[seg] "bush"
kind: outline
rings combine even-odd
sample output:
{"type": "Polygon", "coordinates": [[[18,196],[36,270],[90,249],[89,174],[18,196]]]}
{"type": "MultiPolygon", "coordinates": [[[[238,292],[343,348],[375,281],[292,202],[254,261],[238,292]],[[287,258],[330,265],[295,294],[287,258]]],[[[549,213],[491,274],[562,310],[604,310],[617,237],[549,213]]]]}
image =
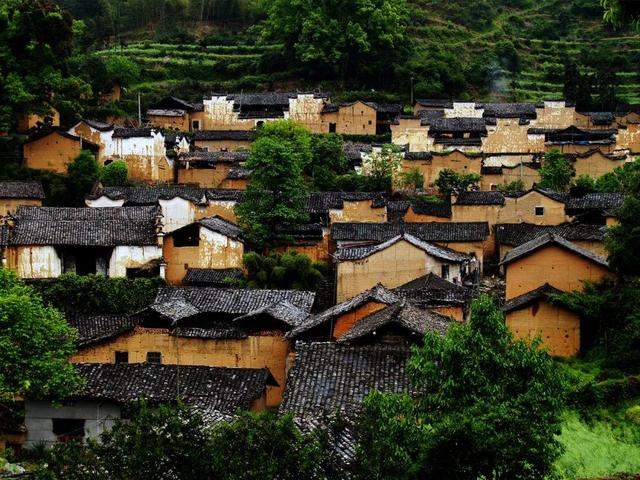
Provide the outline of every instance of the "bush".
{"type": "Polygon", "coordinates": [[[100,175],[101,183],[105,186],[125,186],[128,182],[128,171],[126,162],[121,160],[117,160],[110,163],[103,168],[100,175]]]}

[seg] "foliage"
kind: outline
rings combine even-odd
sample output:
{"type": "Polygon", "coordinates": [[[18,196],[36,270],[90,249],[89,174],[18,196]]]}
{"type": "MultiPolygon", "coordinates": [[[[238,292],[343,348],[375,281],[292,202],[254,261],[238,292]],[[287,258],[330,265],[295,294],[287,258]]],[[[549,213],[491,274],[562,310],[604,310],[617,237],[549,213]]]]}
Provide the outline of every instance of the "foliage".
{"type": "Polygon", "coordinates": [[[398,146],[391,144],[384,144],[379,151],[375,150],[370,154],[366,160],[366,165],[364,166],[365,174],[370,177],[370,182],[376,191],[390,191],[392,187],[393,177],[398,170],[403,159],[398,146]]]}
{"type": "Polygon", "coordinates": [[[128,184],[128,171],[126,162],[120,160],[116,160],[103,167],[100,173],[100,181],[105,186],[123,186],[128,184]]]}
{"type": "Polygon", "coordinates": [[[285,289],[308,290],[315,291],[322,285],[328,272],[328,266],[322,262],[314,262],[307,256],[294,251],[287,251],[283,253],[271,253],[265,256],[252,252],[245,254],[243,260],[247,273],[246,285],[251,288],[285,289]]]}
{"type": "Polygon", "coordinates": [[[71,198],[69,200],[73,206],[85,206],[84,198],[88,194],[93,186],[100,178],[100,167],[92,153],[88,151],[84,150],[67,166],[67,186],[68,194],[71,198]]]}
{"type": "Polygon", "coordinates": [[[389,83],[395,71],[408,57],[410,51],[407,36],[409,13],[405,0],[379,0],[372,2],[361,0],[314,2],[310,0],[269,0],[264,3],[266,18],[262,26],[264,38],[284,44],[284,52],[292,62],[305,68],[307,72],[314,74],[331,74],[345,82],[352,79],[360,78],[384,85],[389,83]]]}
{"type": "Polygon", "coordinates": [[[5,269],[0,269],[0,363],[2,367],[0,374],[0,397],[5,399],[27,395],[32,398],[54,397],[60,398],[72,393],[80,386],[80,380],[72,366],[67,359],[75,353],[76,332],[68,326],[62,314],[54,308],[45,306],[35,290],[25,285],[11,272],[5,269]]]}
{"type": "MultiPolygon", "coordinates": [[[[473,302],[470,321],[466,324],[452,326],[445,337],[427,332],[423,345],[415,348],[407,369],[418,393],[415,408],[406,407],[400,415],[395,406],[412,403],[408,402],[385,405],[385,396],[378,397],[381,404],[368,410],[380,413],[366,421],[377,421],[385,431],[390,431],[396,444],[385,443],[390,454],[360,464],[368,469],[362,475],[385,471],[387,461],[394,462],[402,458],[406,464],[404,472],[420,471],[419,478],[448,478],[457,479],[480,478],[508,479],[515,478],[543,478],[551,472],[553,463],[563,451],[554,436],[560,433],[560,415],[563,404],[564,380],[549,355],[540,348],[540,339],[530,342],[514,339],[501,313],[489,297],[484,295],[473,302]],[[415,442],[402,443],[424,433],[425,424],[429,426],[428,440],[422,443],[423,449],[417,452],[415,442]]],[[[411,478],[397,474],[392,478],[411,478]]]]}
{"type": "Polygon", "coordinates": [[[283,480],[314,479],[321,480],[330,479],[332,455],[327,452],[327,443],[318,432],[305,435],[301,434],[290,415],[279,416],[273,413],[243,413],[232,423],[222,423],[213,430],[209,451],[214,473],[213,478],[223,480],[258,480],[276,478],[283,480]]]}
{"type": "Polygon", "coordinates": [[[69,206],[69,197],[66,176],[54,172],[32,169],[12,163],[7,162],[0,166],[0,180],[5,181],[15,180],[16,181],[38,181],[42,183],[45,196],[43,204],[47,206],[69,206]]]}
{"type": "Polygon", "coordinates": [[[630,24],[636,31],[640,31],[640,12],[634,3],[621,0],[600,0],[603,10],[603,20],[616,28],[620,28],[625,24],[630,24]]]}
{"type": "Polygon", "coordinates": [[[558,192],[566,192],[571,184],[572,179],[575,175],[575,170],[573,166],[559,150],[553,149],[545,154],[543,158],[542,166],[539,171],[540,179],[539,187],[558,192]]]}
{"type": "Polygon", "coordinates": [[[520,192],[522,192],[526,190],[524,182],[519,179],[506,184],[501,184],[497,186],[497,190],[501,192],[510,194],[520,192]]]}
{"type": "Polygon", "coordinates": [[[418,190],[422,189],[424,185],[424,176],[417,167],[412,169],[399,173],[399,186],[402,188],[408,188],[418,190]]]}
{"type": "Polygon", "coordinates": [[[471,188],[476,186],[480,182],[482,177],[478,174],[473,173],[463,174],[458,173],[451,169],[446,168],[441,170],[435,182],[442,196],[450,196],[452,193],[457,195],[463,192],[467,191],[471,188]]]}
{"type": "Polygon", "coordinates": [[[330,134],[311,135],[311,150],[312,158],[310,162],[305,166],[304,173],[308,180],[310,187],[313,191],[332,191],[336,189],[336,183],[338,175],[345,174],[349,169],[349,164],[344,154],[343,147],[344,144],[342,138],[338,135],[330,133],[330,134]]]}
{"type": "Polygon", "coordinates": [[[90,92],[90,87],[78,77],[69,74],[67,62],[73,47],[72,16],[50,1],[30,0],[4,0],[0,6],[0,131],[13,131],[14,123],[18,114],[38,114],[42,116],[50,115],[54,107],[70,109],[80,112],[79,96],[90,92]]]}
{"type": "Polygon", "coordinates": [[[72,313],[81,313],[94,314],[103,313],[107,314],[130,313],[141,309],[150,304],[154,301],[158,288],[164,284],[163,280],[159,278],[138,278],[134,279],[122,278],[110,278],[98,275],[90,275],[82,276],[71,273],[65,273],[54,279],[34,281],[32,285],[42,297],[45,304],[72,313]]]}
{"type": "Polygon", "coordinates": [[[258,136],[252,145],[250,155],[245,167],[253,171],[243,202],[236,207],[239,223],[245,231],[249,240],[255,247],[260,248],[273,243],[277,238],[276,228],[290,228],[305,222],[309,218],[304,205],[309,194],[302,173],[312,159],[311,138],[307,130],[291,121],[284,120],[267,123],[259,129],[258,136]]]}
{"type": "Polygon", "coordinates": [[[596,190],[600,192],[618,192],[632,195],[634,191],[640,191],[640,159],[636,158],[633,162],[626,162],[622,167],[617,167],[611,172],[605,174],[597,179],[595,186],[596,190]]]}
{"type": "Polygon", "coordinates": [[[589,175],[583,174],[574,180],[570,188],[570,194],[577,197],[592,193],[596,191],[596,186],[595,179],[589,175]]]}

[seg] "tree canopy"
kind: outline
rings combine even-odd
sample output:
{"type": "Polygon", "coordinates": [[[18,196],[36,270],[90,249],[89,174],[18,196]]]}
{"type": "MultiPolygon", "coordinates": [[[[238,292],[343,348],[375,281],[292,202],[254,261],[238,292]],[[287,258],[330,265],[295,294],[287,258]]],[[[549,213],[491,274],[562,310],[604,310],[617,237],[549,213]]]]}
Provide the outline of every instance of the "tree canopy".
{"type": "Polygon", "coordinates": [[[319,262],[314,262],[307,256],[294,251],[288,251],[284,253],[271,253],[265,256],[252,252],[245,254],[243,260],[247,273],[246,283],[251,288],[315,290],[319,288],[324,280],[328,269],[326,264],[319,262]]]}
{"type": "Polygon", "coordinates": [[[566,192],[570,187],[573,177],[575,177],[575,170],[573,166],[559,150],[555,149],[545,153],[542,163],[542,166],[539,171],[540,177],[539,187],[559,192],[566,192]]]}
{"type": "Polygon", "coordinates": [[[468,190],[472,187],[477,185],[481,181],[482,177],[478,174],[472,173],[458,173],[451,169],[445,168],[438,175],[435,184],[438,188],[440,193],[445,196],[449,196],[452,194],[459,194],[468,190]]]}

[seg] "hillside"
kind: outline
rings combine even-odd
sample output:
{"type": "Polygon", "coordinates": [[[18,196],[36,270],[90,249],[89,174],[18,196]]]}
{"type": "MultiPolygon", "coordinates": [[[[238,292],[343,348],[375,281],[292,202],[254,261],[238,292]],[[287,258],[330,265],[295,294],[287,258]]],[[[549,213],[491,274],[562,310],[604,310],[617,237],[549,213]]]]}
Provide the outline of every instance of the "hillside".
{"type": "MultiPolygon", "coordinates": [[[[640,36],[626,32],[613,32],[604,27],[598,0],[577,0],[572,2],[519,0],[515,2],[480,0],[438,2],[434,0],[410,0],[412,18],[409,32],[414,49],[405,77],[413,76],[415,96],[468,98],[490,100],[537,101],[561,97],[563,93],[565,63],[572,62],[583,72],[593,72],[598,69],[614,71],[616,78],[615,92],[619,102],[640,103],[639,85],[640,36]]],[[[128,91],[133,97],[142,92],[145,104],[168,92],[194,99],[211,91],[286,89],[323,89],[349,97],[347,91],[370,90],[367,84],[342,85],[332,81],[304,79],[280,59],[281,46],[261,44],[252,23],[259,21],[259,15],[257,20],[246,23],[195,22],[187,19],[168,28],[159,28],[155,25],[119,33],[118,40],[97,53],[102,56],[124,56],[138,62],[144,74],[128,91]]],[[[392,98],[407,101],[410,95],[410,78],[406,79],[389,93],[392,98]]]]}

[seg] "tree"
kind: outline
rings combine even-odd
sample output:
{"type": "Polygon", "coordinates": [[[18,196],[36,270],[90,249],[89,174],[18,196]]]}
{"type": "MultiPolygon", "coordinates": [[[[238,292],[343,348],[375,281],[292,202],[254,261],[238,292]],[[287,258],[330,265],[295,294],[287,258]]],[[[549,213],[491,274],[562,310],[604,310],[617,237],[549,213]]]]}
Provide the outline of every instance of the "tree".
{"type": "Polygon", "coordinates": [[[417,190],[421,190],[424,186],[424,176],[418,168],[413,168],[409,170],[399,173],[399,185],[403,188],[408,188],[417,190]]]}
{"type": "Polygon", "coordinates": [[[294,251],[288,251],[284,253],[274,253],[264,256],[251,252],[244,255],[243,260],[247,273],[246,285],[252,288],[283,289],[309,290],[316,291],[324,280],[328,270],[327,265],[321,262],[314,262],[307,256],[294,251]]]}
{"type": "Polygon", "coordinates": [[[67,186],[70,198],[70,204],[74,206],[84,206],[84,201],[85,195],[89,193],[95,182],[100,179],[100,167],[92,153],[83,149],[80,154],[67,167],[67,186]]]}
{"type": "Polygon", "coordinates": [[[43,116],[50,115],[54,107],[68,107],[72,105],[78,112],[80,109],[79,100],[81,96],[90,93],[90,87],[77,77],[69,74],[68,59],[73,49],[73,21],[71,15],[49,0],[4,0],[0,5],[0,131],[12,131],[18,114],[37,114],[43,116]]]}
{"type": "Polygon", "coordinates": [[[582,196],[596,191],[596,183],[594,179],[588,175],[584,174],[578,177],[571,185],[570,192],[572,196],[582,196]]]}
{"type": "Polygon", "coordinates": [[[346,173],[349,169],[349,164],[343,150],[344,143],[341,137],[336,134],[331,133],[327,134],[313,135],[311,138],[311,149],[312,159],[306,167],[304,173],[311,187],[315,191],[332,191],[336,189],[337,183],[337,176],[346,173]]]}
{"type": "Polygon", "coordinates": [[[56,309],[44,306],[42,300],[31,287],[25,286],[10,270],[0,269],[0,365],[0,399],[10,399],[16,396],[28,396],[32,398],[42,398],[46,397],[61,398],[75,392],[81,383],[75,369],[67,360],[75,353],[76,331],[69,327],[61,313],[56,309]]]}
{"type": "Polygon", "coordinates": [[[526,191],[524,182],[519,179],[506,184],[497,185],[497,190],[504,193],[514,194],[513,193],[526,191]]]}
{"type": "Polygon", "coordinates": [[[575,170],[573,166],[559,150],[553,149],[545,154],[543,158],[542,166],[539,171],[540,179],[539,187],[558,192],[566,192],[571,184],[572,179],[575,175],[575,170]]]}
{"type": "Polygon", "coordinates": [[[561,446],[555,437],[560,431],[560,416],[563,406],[564,381],[553,360],[540,346],[540,340],[516,340],[505,323],[504,318],[490,297],[482,295],[472,303],[470,322],[452,326],[445,337],[430,332],[426,334],[423,345],[415,349],[408,365],[408,371],[416,393],[415,404],[404,401],[405,408],[399,411],[397,404],[375,409],[383,432],[390,432],[392,441],[378,440],[387,447],[386,454],[365,463],[374,478],[384,478],[374,473],[386,471],[379,466],[402,458],[412,473],[419,462],[419,474],[414,476],[397,474],[390,478],[504,479],[523,478],[543,479],[551,473],[553,463],[561,453],[561,446]],[[420,450],[416,449],[415,439],[427,435],[420,450]]]}
{"type": "Polygon", "coordinates": [[[268,123],[262,126],[255,141],[252,145],[250,155],[245,167],[253,171],[245,196],[245,200],[236,207],[239,223],[244,229],[251,243],[259,249],[277,241],[277,228],[285,228],[294,227],[309,220],[305,207],[305,203],[308,197],[308,191],[302,173],[312,159],[310,134],[302,127],[291,121],[283,120],[268,123]]]}
{"type": "Polygon", "coordinates": [[[450,196],[452,193],[457,195],[468,190],[472,187],[476,186],[481,181],[482,177],[478,174],[473,173],[465,174],[460,174],[451,169],[446,168],[441,170],[435,182],[441,194],[445,196],[450,196]]]}
{"type": "Polygon", "coordinates": [[[123,186],[128,184],[128,171],[126,162],[120,160],[116,160],[103,167],[100,174],[100,181],[105,186],[123,186]]]}
{"type": "Polygon", "coordinates": [[[605,241],[606,246],[609,253],[609,262],[611,267],[621,275],[636,276],[640,276],[640,196],[632,195],[628,195],[625,199],[621,208],[617,210],[618,225],[609,228],[605,241]]]}
{"type": "Polygon", "coordinates": [[[623,166],[615,168],[612,172],[608,172],[596,180],[595,187],[598,192],[616,192],[630,194],[640,189],[640,159],[636,158],[633,162],[626,162],[623,166]]]}
{"type": "Polygon", "coordinates": [[[289,60],[313,73],[328,73],[345,81],[365,80],[371,83],[383,85],[394,77],[396,69],[408,59],[410,51],[407,34],[409,12],[405,0],[331,0],[323,2],[315,2],[311,0],[268,0],[265,4],[266,19],[262,26],[263,37],[268,40],[284,43],[284,50],[289,60]]]}
{"type": "Polygon", "coordinates": [[[374,150],[365,161],[364,169],[366,176],[370,177],[369,181],[373,190],[380,191],[391,191],[394,175],[398,172],[402,160],[402,156],[398,147],[392,144],[386,144],[381,147],[379,151],[374,150]]]}
{"type": "Polygon", "coordinates": [[[634,30],[639,31],[640,29],[640,11],[634,2],[619,0],[600,0],[601,5],[603,8],[603,20],[609,24],[616,28],[620,28],[624,25],[629,24],[634,30]]]}

